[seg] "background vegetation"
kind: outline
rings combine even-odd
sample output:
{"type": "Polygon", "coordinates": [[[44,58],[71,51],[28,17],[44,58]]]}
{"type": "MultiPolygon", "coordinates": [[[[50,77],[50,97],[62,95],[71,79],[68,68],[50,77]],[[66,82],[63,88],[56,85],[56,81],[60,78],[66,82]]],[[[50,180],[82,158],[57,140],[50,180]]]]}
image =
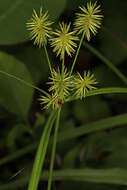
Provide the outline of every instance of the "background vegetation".
{"type": "MultiPolygon", "coordinates": [[[[127,94],[117,94],[113,94],[101,95],[88,97],[82,101],[75,101],[64,105],[62,110],[55,163],[54,179],[57,179],[53,184],[53,189],[60,189],[62,190],[69,189],[78,190],[76,188],[89,190],[93,189],[102,190],[109,189],[113,190],[120,189],[126,190],[127,180],[127,101],[127,94]]],[[[38,100],[40,93],[16,80],[6,76],[0,73],[0,190],[8,190],[15,189],[22,190],[27,189],[27,185],[32,167],[36,149],[45,123],[49,114],[49,110],[42,110],[38,100]]],[[[29,40],[28,32],[26,29],[26,22],[31,16],[33,8],[38,11],[40,6],[49,11],[51,18],[55,23],[54,28],[58,21],[73,22],[75,13],[78,9],[79,4],[84,6],[85,0],[42,0],[16,0],[12,1],[8,0],[0,0],[0,70],[5,71],[46,90],[46,83],[49,71],[43,50],[35,46],[29,40]]],[[[104,16],[103,25],[96,36],[92,38],[91,42],[82,46],[75,70],[81,72],[84,70],[91,70],[95,75],[99,83],[97,88],[110,87],[126,87],[127,83],[127,63],[127,26],[126,22],[127,18],[127,0],[99,0],[104,16]],[[122,78],[119,71],[123,72],[122,78]]],[[[42,173],[40,184],[38,189],[45,189],[47,185],[47,171],[42,173]]],[[[49,168],[51,146],[49,146],[45,162],[45,170],[49,168]]],[[[52,60],[55,65],[59,64],[59,61],[52,52],[52,50],[49,46],[48,50],[52,60]]],[[[69,68],[72,62],[70,58],[66,57],[65,64],[69,68]]],[[[52,145],[52,137],[49,144],[52,145]]]]}

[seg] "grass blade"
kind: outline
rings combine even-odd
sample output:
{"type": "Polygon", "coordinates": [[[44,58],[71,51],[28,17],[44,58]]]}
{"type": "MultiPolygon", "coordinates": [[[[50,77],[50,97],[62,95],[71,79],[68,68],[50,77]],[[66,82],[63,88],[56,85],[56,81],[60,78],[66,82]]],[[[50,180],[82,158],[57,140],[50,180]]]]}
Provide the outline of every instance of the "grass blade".
{"type": "MultiPolygon", "coordinates": [[[[58,136],[57,142],[58,142],[71,139],[71,138],[75,138],[82,135],[98,131],[110,128],[122,126],[121,125],[127,124],[127,114],[121,114],[121,115],[109,117],[108,118],[97,121],[81,126],[80,127],[61,132],[59,134],[59,138],[58,136]]],[[[0,160],[0,166],[10,162],[21,157],[22,156],[33,151],[34,151],[38,144],[38,142],[36,142],[32,144],[20,150],[19,150],[12,154],[0,160]]],[[[51,142],[52,138],[51,140],[50,138],[50,144],[51,142]]]]}
{"type": "Polygon", "coordinates": [[[99,59],[103,61],[101,62],[103,62],[118,76],[127,86],[127,78],[118,70],[120,69],[116,69],[118,68],[110,61],[105,57],[97,50],[93,47],[87,43],[85,43],[87,42],[83,43],[86,48],[88,49],[95,55],[99,58],[101,58],[99,59]]]}
{"type": "Polygon", "coordinates": [[[54,110],[49,117],[48,119],[42,135],[35,158],[35,160],[33,166],[32,172],[29,183],[28,188],[28,190],[36,190],[38,186],[39,181],[41,172],[43,165],[45,157],[48,144],[51,131],[55,117],[54,116],[54,110]]]}
{"type": "Polygon", "coordinates": [[[108,118],[93,122],[86,124],[76,128],[65,131],[60,133],[58,138],[58,142],[61,141],[63,141],[78,137],[79,136],[91,133],[98,131],[99,131],[112,128],[115,127],[119,127],[121,125],[127,124],[127,114],[123,114],[121,115],[110,117],[108,117],[108,118]]]}
{"type": "MultiPolygon", "coordinates": [[[[92,90],[87,92],[86,97],[96,95],[100,95],[111,94],[115,94],[119,93],[117,94],[123,93],[127,93],[127,88],[118,88],[114,87],[112,88],[104,88],[92,90]]],[[[67,101],[67,102],[76,100],[78,98],[74,97],[69,97],[67,101]]]]}
{"type": "Polygon", "coordinates": [[[123,93],[127,93],[127,88],[117,88],[113,87],[115,88],[104,88],[93,90],[88,92],[86,96],[100,95],[108,94],[112,94],[115,93],[113,94],[120,93],[118,94],[123,93]]]}
{"type": "Polygon", "coordinates": [[[6,76],[16,80],[24,84],[25,84],[25,85],[37,90],[42,93],[46,95],[49,93],[45,92],[43,89],[41,89],[34,85],[16,76],[8,73],[4,71],[0,70],[0,73],[6,76]]]}
{"type": "MultiPolygon", "coordinates": [[[[90,169],[87,168],[83,169],[67,169],[56,171],[53,172],[53,180],[62,181],[66,180],[71,181],[79,181],[86,182],[101,183],[112,184],[127,185],[127,170],[125,169],[118,168],[106,169],[90,169]]],[[[13,190],[23,186],[26,185],[29,179],[29,177],[27,176],[8,184],[2,185],[0,187],[1,190],[9,190],[13,189],[13,190]]],[[[42,177],[41,175],[41,180],[47,180],[48,178],[48,172],[46,171],[44,171],[42,177]]]]}

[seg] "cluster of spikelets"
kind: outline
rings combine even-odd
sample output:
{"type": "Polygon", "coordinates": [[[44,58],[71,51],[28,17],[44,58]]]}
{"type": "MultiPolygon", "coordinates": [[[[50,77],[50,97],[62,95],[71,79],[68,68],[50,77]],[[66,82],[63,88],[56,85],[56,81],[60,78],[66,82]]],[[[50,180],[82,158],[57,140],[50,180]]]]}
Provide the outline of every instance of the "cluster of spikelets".
{"type": "Polygon", "coordinates": [[[79,73],[75,74],[72,74],[73,69],[81,46],[82,41],[85,37],[89,41],[91,37],[91,34],[96,34],[99,27],[100,29],[101,22],[103,17],[100,13],[100,6],[97,6],[97,2],[93,3],[89,2],[86,7],[79,7],[81,12],[76,14],[76,18],[74,24],[74,31],[71,31],[70,26],[71,28],[71,23],[67,24],[63,22],[59,24],[58,28],[53,32],[51,26],[53,22],[49,21],[48,13],[43,13],[41,8],[39,16],[34,9],[32,17],[28,22],[27,25],[28,30],[30,30],[31,39],[34,40],[34,44],[36,44],[40,47],[44,46],[47,55],[46,45],[48,40],[56,55],[56,56],[60,56],[60,60],[62,63],[61,69],[55,70],[51,64],[48,57],[48,62],[50,69],[51,73],[51,77],[49,77],[49,82],[46,84],[50,86],[49,87],[47,96],[41,96],[40,100],[41,104],[45,104],[45,108],[50,108],[48,107],[56,108],[60,107],[64,102],[68,101],[70,97],[78,98],[83,99],[88,91],[97,88],[93,86],[97,83],[94,75],[89,72],[84,72],[84,74],[82,77],[79,73]],[[76,52],[74,61],[72,65],[71,71],[67,71],[64,65],[64,58],[66,52],[70,56],[75,53],[76,47],[78,52],[76,52]],[[77,48],[77,42],[79,41],[79,37],[81,39],[77,48]],[[83,35],[80,37],[77,35],[83,35]]]}

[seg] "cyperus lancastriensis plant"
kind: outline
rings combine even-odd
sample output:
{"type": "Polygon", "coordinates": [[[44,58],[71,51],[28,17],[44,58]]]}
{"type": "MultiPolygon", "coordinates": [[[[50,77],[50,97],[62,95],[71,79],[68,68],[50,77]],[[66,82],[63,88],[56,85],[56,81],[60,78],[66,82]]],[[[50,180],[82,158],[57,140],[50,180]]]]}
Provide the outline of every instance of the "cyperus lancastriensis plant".
{"type": "Polygon", "coordinates": [[[48,190],[50,190],[51,186],[53,167],[56,145],[56,141],[59,123],[61,107],[65,103],[72,98],[77,99],[81,99],[85,97],[88,91],[97,88],[93,85],[97,84],[96,80],[93,74],[90,74],[90,72],[84,72],[84,75],[82,76],[78,73],[73,75],[73,71],[84,37],[89,41],[93,32],[94,36],[101,24],[102,19],[102,15],[100,15],[100,6],[95,5],[98,3],[93,3],[89,2],[91,3],[87,3],[87,7],[80,7],[81,13],[76,14],[76,19],[74,23],[74,31],[71,31],[71,23],[67,24],[63,22],[59,23],[59,27],[54,32],[51,30],[51,26],[52,22],[48,20],[48,13],[43,14],[41,8],[39,17],[34,9],[33,15],[29,22],[27,23],[27,27],[30,31],[31,39],[34,39],[34,44],[38,44],[40,48],[44,46],[45,51],[51,74],[48,79],[47,86],[48,91],[39,98],[40,101],[43,108],[47,109],[51,108],[53,110],[52,114],[52,118],[53,119],[49,118],[47,125],[49,125],[49,129],[47,128],[43,133],[35,160],[31,178],[29,183],[28,190],[36,190],[38,185],[41,169],[43,165],[48,141],[51,130],[55,117],[57,117],[56,120],[55,130],[52,150],[48,184],[48,190]],[[58,65],[58,68],[54,68],[50,61],[46,47],[48,40],[53,50],[56,54],[56,56],[60,56],[60,62],[62,62],[62,65],[58,65]],[[70,71],[68,71],[64,64],[65,54],[70,56],[75,53],[75,57],[70,71]],[[81,37],[77,36],[81,34],[83,35],[81,37]],[[79,38],[79,46],[77,44],[79,38]],[[52,123],[48,123],[51,119],[52,123]],[[44,154],[43,152],[41,149],[44,149],[44,154]]]}

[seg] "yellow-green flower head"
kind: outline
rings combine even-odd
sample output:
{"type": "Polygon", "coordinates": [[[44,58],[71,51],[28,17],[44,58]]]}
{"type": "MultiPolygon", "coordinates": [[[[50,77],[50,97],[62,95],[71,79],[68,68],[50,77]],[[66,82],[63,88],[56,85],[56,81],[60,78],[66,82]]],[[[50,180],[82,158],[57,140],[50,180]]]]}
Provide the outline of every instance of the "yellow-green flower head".
{"type": "Polygon", "coordinates": [[[59,23],[59,29],[56,29],[56,31],[52,33],[57,37],[51,38],[51,46],[53,47],[53,51],[56,52],[57,56],[60,55],[60,58],[63,59],[64,59],[65,52],[70,56],[72,55],[70,54],[75,52],[74,48],[77,46],[75,42],[73,42],[79,39],[75,36],[74,37],[75,32],[74,31],[70,32],[70,24],[68,24],[68,25],[62,22],[63,23],[59,23]]]}
{"type": "Polygon", "coordinates": [[[60,72],[59,68],[57,71],[53,70],[52,75],[52,77],[50,79],[51,81],[47,83],[51,85],[51,88],[50,86],[49,91],[51,91],[60,97],[60,99],[64,100],[66,96],[70,95],[69,94],[69,91],[72,86],[72,78],[73,77],[69,76],[69,72],[67,72],[67,68],[66,70],[65,68],[63,72],[60,72]]]}
{"type": "Polygon", "coordinates": [[[86,93],[90,90],[95,89],[97,88],[92,85],[97,84],[96,80],[93,74],[91,75],[89,71],[88,72],[84,72],[84,76],[82,77],[78,72],[77,76],[74,77],[73,86],[74,91],[75,89],[75,94],[74,94],[76,97],[81,99],[86,96],[86,93]]]}
{"type": "Polygon", "coordinates": [[[41,96],[39,100],[41,101],[41,105],[45,104],[43,105],[45,105],[44,108],[45,109],[49,109],[51,106],[52,108],[53,109],[61,107],[62,103],[63,103],[59,96],[55,94],[50,95],[49,93],[47,96],[41,96]]]}
{"type": "Polygon", "coordinates": [[[47,43],[47,38],[51,37],[50,36],[51,31],[51,27],[50,27],[52,23],[48,19],[48,12],[44,13],[42,12],[42,8],[40,8],[40,13],[39,17],[34,9],[33,11],[32,18],[28,21],[27,25],[27,29],[31,31],[30,34],[32,41],[34,38],[34,44],[40,45],[38,46],[40,47],[47,43]]]}
{"type": "Polygon", "coordinates": [[[91,2],[87,3],[87,7],[85,8],[84,6],[80,7],[79,7],[82,12],[83,13],[77,13],[77,17],[74,26],[75,24],[75,28],[78,32],[78,34],[83,33],[89,42],[91,35],[92,32],[95,35],[97,32],[97,28],[100,28],[101,23],[102,19],[103,16],[99,14],[101,12],[100,8],[100,4],[99,6],[95,5],[97,4],[97,2],[93,3],[93,5],[91,2]]]}

